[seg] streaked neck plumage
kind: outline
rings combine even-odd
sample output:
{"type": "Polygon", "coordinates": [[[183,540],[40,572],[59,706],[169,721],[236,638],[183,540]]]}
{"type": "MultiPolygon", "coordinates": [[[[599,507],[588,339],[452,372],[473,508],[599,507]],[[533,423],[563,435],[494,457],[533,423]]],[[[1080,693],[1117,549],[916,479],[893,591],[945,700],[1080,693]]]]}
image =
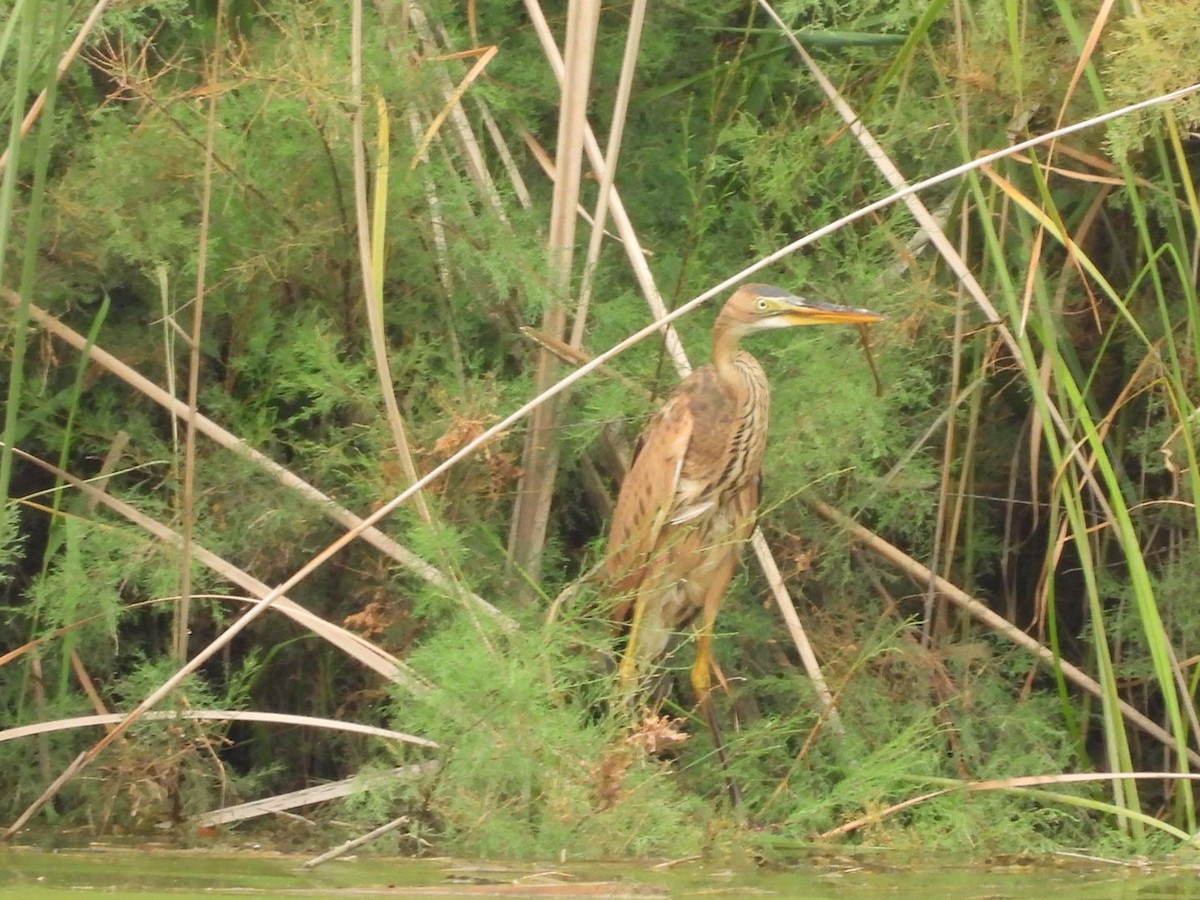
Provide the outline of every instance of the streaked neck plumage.
{"type": "Polygon", "coordinates": [[[735,391],[744,390],[745,377],[736,364],[741,337],[749,330],[741,323],[732,320],[723,309],[713,328],[712,364],[721,382],[735,391]]]}

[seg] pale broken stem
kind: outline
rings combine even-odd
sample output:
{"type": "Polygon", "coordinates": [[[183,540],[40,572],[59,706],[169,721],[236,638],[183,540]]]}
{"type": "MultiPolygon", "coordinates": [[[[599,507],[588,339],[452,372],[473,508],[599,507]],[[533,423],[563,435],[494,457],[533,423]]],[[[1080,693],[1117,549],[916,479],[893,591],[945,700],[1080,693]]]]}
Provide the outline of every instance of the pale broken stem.
{"type": "MultiPolygon", "coordinates": [[[[363,525],[363,519],[336,503],[333,499],[206,417],[199,413],[196,418],[198,430],[224,448],[257,465],[285,486],[318,505],[323,513],[349,530],[363,525]]],[[[484,599],[461,588],[437,569],[376,528],[370,527],[361,533],[365,541],[396,561],[408,571],[453,597],[460,598],[506,631],[516,631],[516,622],[484,599]]],[[[100,347],[92,345],[88,350],[88,360],[108,370],[134,389],[181,419],[187,416],[188,406],[100,347]]],[[[35,305],[29,303],[29,316],[43,329],[81,351],[88,346],[84,337],[35,305]]],[[[0,286],[0,294],[14,306],[20,302],[20,296],[0,286]]]]}
{"type": "MultiPolygon", "coordinates": [[[[435,253],[435,260],[439,281],[445,297],[445,326],[453,364],[460,388],[465,388],[466,381],[465,366],[452,308],[454,281],[441,203],[436,184],[429,172],[427,154],[423,151],[420,157],[422,182],[429,211],[429,222],[433,237],[435,253]]],[[[421,131],[420,119],[415,108],[410,107],[407,113],[408,124],[414,140],[419,138],[421,131]]]]}
{"type": "Polygon", "coordinates": [[[476,97],[472,98],[509,179],[510,184],[519,203],[525,209],[532,208],[532,197],[504,136],[487,106],[476,97]]]}
{"type": "MultiPolygon", "coordinates": [[[[925,566],[830,505],[810,497],[805,502],[821,516],[846,531],[850,538],[907,574],[922,586],[932,584],[938,593],[986,627],[1026,650],[1051,668],[1058,667],[1064,677],[1086,692],[1103,700],[1103,690],[1095,680],[1070,662],[1056,657],[1051,650],[1000,615],[950,582],[932,572],[925,566]]],[[[1160,742],[1172,752],[1177,746],[1174,736],[1122,699],[1119,703],[1122,716],[1133,725],[1160,742]]],[[[1188,748],[1188,757],[1194,765],[1200,765],[1200,752],[1188,748]]]]}
{"type": "MultiPolygon", "coordinates": [[[[156,279],[162,316],[162,360],[167,393],[174,398],[178,395],[176,365],[176,338],[181,337],[186,340],[187,336],[175,320],[175,311],[171,305],[171,285],[166,264],[160,264],[155,267],[156,279]]],[[[178,417],[171,417],[170,421],[172,453],[177,453],[180,442],[178,417]]]]}
{"type": "Polygon", "coordinates": [[[343,855],[356,848],[366,844],[395,830],[411,821],[411,816],[403,815],[360,836],[352,839],[304,863],[301,868],[312,868],[343,855]]]}
{"type": "MultiPolygon", "coordinates": [[[[434,241],[435,251],[435,261],[439,279],[443,290],[449,299],[453,289],[453,283],[449,259],[449,252],[442,215],[442,209],[436,186],[427,169],[423,168],[422,182],[424,187],[434,241]]],[[[411,135],[418,141],[422,131],[420,120],[415,108],[410,107],[407,112],[407,119],[411,135]]],[[[428,153],[423,149],[415,159],[422,164],[428,164],[428,153]]]]}
{"type": "Polygon", "coordinates": [[[357,775],[343,780],[223,808],[198,816],[193,822],[197,828],[212,827],[250,819],[269,814],[285,814],[286,810],[342,798],[366,791],[390,780],[412,780],[436,772],[441,766],[436,760],[395,768],[389,772],[367,777],[357,775]]]}
{"type": "MultiPolygon", "coordinates": [[[[285,594],[349,544],[396,509],[418,491],[513,426],[541,404],[563,392],[613,358],[762,269],[833,232],[896,202],[909,194],[940,184],[1001,158],[1064,135],[1089,128],[1145,108],[1175,100],[1200,91],[1198,83],[1089,118],[981,157],[937,174],[859,208],[795,240],[676,308],[662,319],[653,322],[619,342],[476,436],[432,469],[415,484],[394,497],[313,557],[307,564],[263,597],[262,601],[186,664],[181,670],[153,691],[107,736],[79,757],[69,770],[78,771],[95,759],[141,715],[156,705],[181,682],[266,611],[285,594]]],[[[14,825],[0,835],[0,840],[9,838],[20,828],[14,825]]],[[[1146,720],[1150,727],[1165,735],[1165,731],[1146,720]]]]}

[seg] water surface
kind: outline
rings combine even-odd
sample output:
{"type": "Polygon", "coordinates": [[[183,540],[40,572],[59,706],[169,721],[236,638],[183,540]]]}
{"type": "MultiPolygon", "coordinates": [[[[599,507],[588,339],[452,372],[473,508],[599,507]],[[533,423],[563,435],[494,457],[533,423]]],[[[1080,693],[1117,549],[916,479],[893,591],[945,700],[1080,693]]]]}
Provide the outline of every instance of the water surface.
{"type": "Polygon", "coordinates": [[[0,899],[51,900],[103,894],[146,900],[268,896],[302,898],[414,897],[470,898],[479,897],[640,898],[802,897],[975,898],[994,900],[1051,896],[1113,900],[1200,899],[1200,865],[1087,861],[1066,857],[912,866],[882,854],[822,855],[785,869],[725,866],[696,861],[669,863],[658,861],[566,864],[562,865],[479,863],[445,859],[418,860],[370,856],[326,863],[314,869],[302,867],[307,857],[247,849],[239,852],[183,851],[150,845],[132,849],[97,844],[85,849],[51,850],[0,846],[0,899]]]}

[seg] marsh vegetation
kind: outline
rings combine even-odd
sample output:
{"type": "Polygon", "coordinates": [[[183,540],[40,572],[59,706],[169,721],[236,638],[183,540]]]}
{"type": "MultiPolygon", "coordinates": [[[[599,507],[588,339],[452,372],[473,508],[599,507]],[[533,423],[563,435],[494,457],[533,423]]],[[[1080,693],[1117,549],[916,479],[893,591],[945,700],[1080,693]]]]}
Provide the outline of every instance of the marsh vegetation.
{"type": "MultiPolygon", "coordinates": [[[[1059,135],[1056,130],[1190,87],[1200,22],[1193,1],[795,0],[777,7],[796,45],[762,2],[596,5],[580,4],[236,0],[82,4],[16,0],[0,26],[0,94],[9,125],[0,172],[0,353],[5,401],[0,483],[0,818],[15,827],[193,833],[223,807],[328,783],[345,786],[286,825],[315,845],[395,820],[402,850],[509,856],[786,853],[811,839],[987,853],[1081,847],[1120,853],[1173,849],[1198,831],[1191,773],[1200,761],[1196,405],[1199,398],[1200,102],[1192,92],[1059,135]],[[713,301],[594,366],[591,362],[664,314],[750,279],[886,314],[867,336],[824,328],[757,338],[754,350],[772,379],[773,413],[760,518],[766,567],[750,552],[721,609],[715,652],[726,686],[716,695],[746,809],[734,812],[684,675],[656,719],[610,713],[612,633],[591,583],[629,443],[687,364],[705,362],[713,301]],[[799,648],[808,640],[821,666],[816,681],[799,648]],[[512,416],[548,389],[559,391],[529,415],[512,416]]],[[[687,672],[687,636],[667,668],[687,672]]]]}

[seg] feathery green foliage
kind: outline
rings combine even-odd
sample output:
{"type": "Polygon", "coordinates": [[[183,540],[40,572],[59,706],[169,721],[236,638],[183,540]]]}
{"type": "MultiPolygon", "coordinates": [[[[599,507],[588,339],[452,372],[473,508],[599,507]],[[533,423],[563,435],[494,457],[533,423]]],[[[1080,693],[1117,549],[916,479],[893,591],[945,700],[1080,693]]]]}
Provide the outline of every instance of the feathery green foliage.
{"type": "MultiPolygon", "coordinates": [[[[562,459],[537,612],[516,605],[522,585],[504,559],[522,435],[506,433],[427,487],[431,525],[406,508],[382,523],[385,532],[444,578],[359,540],[287,595],[329,622],[356,631],[411,667],[428,692],[385,688],[377,676],[283,616],[268,613],[170,696],[181,706],[236,705],[388,723],[439,742],[437,753],[317,732],[286,736],[270,727],[188,730],[147,721],[99,758],[105,780],[74,782],[45,816],[102,829],[184,817],[233,798],[436,758],[438,771],[349,801],[344,812],[369,820],[408,812],[414,845],[490,856],[781,853],[797,841],[878,813],[844,840],[983,853],[1097,844],[1128,851],[1155,847],[1135,818],[1096,808],[1101,801],[1196,831],[1191,788],[1111,781],[1039,794],[956,792],[891,813],[892,804],[958,782],[1099,768],[1188,771],[1196,749],[1194,612],[1197,473],[1196,104],[1194,96],[1002,161],[924,196],[1012,336],[1004,339],[895,204],[755,277],[888,315],[869,335],[822,329],[757,337],[751,347],[771,376],[773,407],[761,523],[825,668],[843,729],[826,719],[756,567],[736,579],[718,620],[717,658],[732,687],[717,697],[753,833],[719,804],[727,783],[686,687],[665,686],[667,722],[610,708],[613,635],[594,591],[550,604],[598,559],[616,475],[611,462],[677,380],[659,344],[645,341],[567,394],[559,436],[562,459]],[[1010,647],[810,512],[811,495],[832,503],[1097,677],[1099,701],[1010,647]],[[1121,719],[1125,701],[1169,731],[1167,750],[1121,719]],[[520,619],[515,630],[496,626],[467,592],[520,619]]],[[[16,4],[0,26],[0,98],[10,123],[0,190],[0,287],[48,312],[147,378],[185,397],[209,100],[217,98],[200,376],[202,413],[348,510],[364,516],[407,486],[371,359],[354,202],[350,17],[342,3],[278,0],[202,5],[163,1],[108,11],[28,138],[16,128],[82,19],[68,4],[16,4]]],[[[431,4],[417,18],[369,5],[362,53],[367,155],[378,153],[375,96],[383,98],[390,126],[386,182],[368,159],[368,186],[387,190],[383,328],[392,380],[417,468],[428,471],[530,397],[536,348],[518,327],[538,320],[547,292],[544,236],[551,186],[520,137],[553,150],[559,90],[523,6],[431,4]],[[496,43],[498,53],[461,99],[495,189],[481,184],[454,116],[420,140],[474,60],[451,54],[496,43]],[[484,124],[488,109],[531,196],[525,207],[484,124]],[[444,47],[423,43],[425,16],[448,35],[444,47]]],[[[181,553],[14,451],[14,447],[96,484],[174,533],[182,530],[182,426],[140,390],[42,332],[0,294],[5,446],[0,455],[0,646],[44,642],[2,666],[0,718],[15,725],[135,704],[165,681],[181,553]]],[[[650,6],[617,185],[668,307],[889,190],[792,50],[752,2],[650,6]]],[[[777,7],[905,176],[914,181],[1031,135],[1185,84],[1197,26],[1187,4],[1152,2],[1112,10],[1096,47],[1086,41],[1100,4],[804,2],[777,7]]],[[[283,582],[346,527],[259,464],[201,437],[195,467],[194,543],[270,586],[283,582]]],[[[14,819],[96,735],[75,731],[0,744],[5,819],[14,819]]],[[[620,247],[603,249],[585,351],[600,352],[648,320],[620,247]]],[[[592,127],[605,132],[627,11],[605,7],[598,40],[592,127]]],[[[241,608],[205,600],[192,617],[192,653],[220,633],[241,608]]],[[[711,310],[677,323],[695,364],[706,362],[711,310]]],[[[230,593],[225,577],[194,562],[194,592],[230,593]]],[[[688,635],[665,668],[680,677],[692,661],[688,635]]]]}

